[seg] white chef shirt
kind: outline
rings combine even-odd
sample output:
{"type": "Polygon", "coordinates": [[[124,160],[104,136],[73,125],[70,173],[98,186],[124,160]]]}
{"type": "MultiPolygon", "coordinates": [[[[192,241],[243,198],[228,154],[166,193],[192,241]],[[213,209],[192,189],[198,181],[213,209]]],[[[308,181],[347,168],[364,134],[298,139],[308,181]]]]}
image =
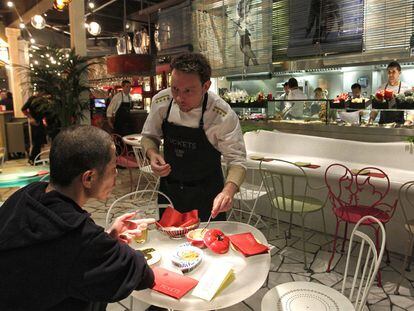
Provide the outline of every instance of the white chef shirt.
{"type": "MultiPolygon", "coordinates": [[[[288,115],[289,114],[294,117],[299,118],[303,117],[304,102],[300,102],[294,101],[296,102],[286,102],[286,108],[284,109],[289,109],[288,115]]],[[[296,89],[290,89],[290,90],[286,98],[286,100],[292,99],[297,100],[303,99],[307,99],[307,96],[298,88],[294,88],[296,89]]]]}
{"type": "Polygon", "coordinates": [[[398,92],[399,88],[399,84],[395,85],[396,86],[391,86],[389,83],[387,86],[387,82],[382,84],[376,91],[385,90],[385,86],[387,90],[391,90],[393,91],[395,95],[400,94],[398,93],[402,94],[406,91],[411,90],[411,87],[410,87],[405,83],[401,81],[401,85],[400,92],[398,92]]]}
{"type": "MultiPolygon", "coordinates": [[[[222,155],[227,165],[238,165],[246,168],[246,151],[243,137],[238,117],[228,104],[215,93],[209,91],[207,104],[203,119],[204,121],[204,130],[208,140],[222,155]]],[[[172,98],[171,88],[163,90],[153,97],[150,112],[145,123],[142,131],[142,135],[157,139],[159,141],[163,138],[162,127],[162,123],[166,116],[169,105],[172,98]]],[[[174,124],[193,128],[198,128],[202,112],[202,106],[191,110],[188,112],[182,112],[179,108],[177,104],[173,101],[169,116],[168,121],[174,124]]]]}
{"type": "Polygon", "coordinates": [[[131,102],[131,99],[129,94],[124,94],[124,92],[122,91],[114,95],[107,109],[107,110],[106,114],[108,118],[113,117],[115,117],[115,115],[120,106],[121,102],[131,102]]]}

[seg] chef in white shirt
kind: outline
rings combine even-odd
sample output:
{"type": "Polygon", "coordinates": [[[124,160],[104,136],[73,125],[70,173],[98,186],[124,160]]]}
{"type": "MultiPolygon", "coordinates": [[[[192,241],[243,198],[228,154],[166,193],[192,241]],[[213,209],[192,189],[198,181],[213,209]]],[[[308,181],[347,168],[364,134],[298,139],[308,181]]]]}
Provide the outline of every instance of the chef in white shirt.
{"type": "MultiPolygon", "coordinates": [[[[287,118],[292,119],[303,119],[304,102],[298,101],[292,102],[287,102],[285,107],[282,113],[282,118],[285,119],[287,118]]],[[[289,92],[286,99],[289,100],[294,100],[307,99],[307,96],[299,89],[297,80],[294,78],[290,78],[288,81],[289,92]]]]}
{"type": "Polygon", "coordinates": [[[107,116],[109,124],[113,128],[115,133],[124,136],[133,133],[131,117],[130,112],[132,103],[130,93],[131,88],[131,84],[129,80],[125,80],[121,82],[122,91],[114,95],[107,109],[107,116]]]}
{"type": "Polygon", "coordinates": [[[172,75],[171,87],[158,93],[152,100],[151,110],[142,130],[143,138],[141,142],[151,163],[154,173],[161,176],[160,191],[170,197],[176,209],[181,212],[187,212],[194,209],[198,209],[200,219],[205,222],[211,214],[216,220],[226,220],[224,212],[231,208],[234,195],[238,190],[245,177],[246,165],[246,151],[238,117],[228,104],[217,95],[209,90],[210,84],[211,68],[207,59],[200,53],[187,53],[173,59],[171,63],[172,75]],[[221,166],[221,155],[227,164],[228,170],[227,178],[224,182],[221,166]],[[164,156],[159,153],[160,139],[164,139],[164,156]]]}
{"type": "MultiPolygon", "coordinates": [[[[376,92],[383,90],[392,90],[396,96],[412,89],[405,83],[400,80],[401,68],[400,64],[395,61],[388,64],[387,69],[388,80],[379,87],[376,92]]],[[[381,111],[380,114],[379,124],[392,123],[406,124],[407,125],[412,124],[412,120],[413,116],[409,114],[408,120],[405,120],[404,115],[404,111],[381,111]]],[[[378,115],[378,111],[372,109],[370,116],[369,123],[372,123],[378,115]]],[[[392,105],[396,104],[394,100],[391,104],[392,105]]]]}

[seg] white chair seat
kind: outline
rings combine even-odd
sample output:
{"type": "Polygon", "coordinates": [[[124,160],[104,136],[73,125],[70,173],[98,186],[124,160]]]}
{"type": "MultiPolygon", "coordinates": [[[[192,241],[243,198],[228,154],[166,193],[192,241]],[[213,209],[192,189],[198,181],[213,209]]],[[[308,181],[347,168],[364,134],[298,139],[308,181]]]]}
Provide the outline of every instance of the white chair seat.
{"type": "Polygon", "coordinates": [[[150,165],[146,165],[148,166],[140,167],[139,169],[144,172],[149,174],[153,174],[153,172],[150,165]]]}
{"type": "Polygon", "coordinates": [[[319,311],[323,310],[348,311],[355,310],[353,305],[349,299],[336,290],[327,286],[318,283],[308,282],[289,282],[277,286],[268,291],[264,297],[261,304],[261,311],[274,311],[278,310],[289,311],[319,311]]]}

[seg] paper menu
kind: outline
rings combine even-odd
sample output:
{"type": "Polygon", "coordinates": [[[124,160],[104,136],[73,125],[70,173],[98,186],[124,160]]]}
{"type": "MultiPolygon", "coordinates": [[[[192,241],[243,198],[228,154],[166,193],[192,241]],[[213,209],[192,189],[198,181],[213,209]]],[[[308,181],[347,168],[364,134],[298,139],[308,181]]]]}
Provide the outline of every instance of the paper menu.
{"type": "Polygon", "coordinates": [[[197,285],[192,292],[192,295],[205,300],[209,301],[213,299],[215,295],[227,286],[234,278],[233,268],[232,264],[228,263],[220,263],[220,265],[215,266],[211,266],[204,274],[197,285]]]}
{"type": "Polygon", "coordinates": [[[152,289],[159,292],[172,297],[178,299],[182,298],[185,294],[197,285],[198,281],[189,277],[181,275],[166,269],[158,267],[154,267],[153,270],[155,278],[155,284],[152,289]]]}

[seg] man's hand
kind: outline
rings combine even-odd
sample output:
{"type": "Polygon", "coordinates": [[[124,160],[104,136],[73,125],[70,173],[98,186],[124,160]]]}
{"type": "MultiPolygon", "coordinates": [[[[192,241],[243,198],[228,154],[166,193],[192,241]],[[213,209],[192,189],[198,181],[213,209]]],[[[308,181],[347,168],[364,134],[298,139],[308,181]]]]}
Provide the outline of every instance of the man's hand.
{"type": "Polygon", "coordinates": [[[130,243],[133,237],[138,237],[141,235],[141,231],[145,229],[150,224],[155,223],[155,218],[139,219],[132,219],[136,216],[136,212],[130,212],[132,213],[127,213],[118,217],[114,222],[110,229],[108,230],[108,234],[112,237],[126,243],[130,243]]]}
{"type": "Polygon", "coordinates": [[[158,153],[155,149],[149,149],[147,152],[147,156],[149,157],[152,170],[157,176],[164,177],[169,175],[171,171],[171,166],[165,162],[163,156],[158,153]]]}
{"type": "Polygon", "coordinates": [[[238,188],[234,183],[230,182],[224,186],[223,191],[218,194],[214,200],[213,204],[212,213],[212,217],[215,218],[219,213],[228,211],[232,208],[233,200],[233,198],[238,189],[238,188]]]}

